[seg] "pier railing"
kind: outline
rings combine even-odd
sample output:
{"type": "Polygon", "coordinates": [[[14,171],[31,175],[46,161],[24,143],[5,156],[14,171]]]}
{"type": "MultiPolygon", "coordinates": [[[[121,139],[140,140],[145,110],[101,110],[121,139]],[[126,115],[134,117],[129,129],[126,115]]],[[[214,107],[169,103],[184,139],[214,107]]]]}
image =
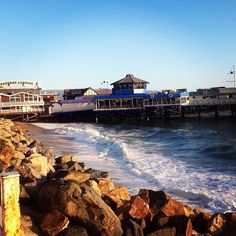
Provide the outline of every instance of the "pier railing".
{"type": "Polygon", "coordinates": [[[229,98],[225,99],[216,99],[212,100],[212,99],[207,100],[209,99],[198,101],[192,101],[191,100],[190,105],[194,106],[199,105],[227,105],[236,104],[236,99],[234,98],[230,99],[232,98],[229,98]]]}

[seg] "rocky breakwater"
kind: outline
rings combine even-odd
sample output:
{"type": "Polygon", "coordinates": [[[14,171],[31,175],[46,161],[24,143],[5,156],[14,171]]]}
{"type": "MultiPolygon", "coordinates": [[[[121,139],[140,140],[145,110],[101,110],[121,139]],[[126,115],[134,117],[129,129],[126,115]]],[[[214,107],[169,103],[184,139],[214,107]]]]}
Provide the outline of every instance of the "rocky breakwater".
{"type": "Polygon", "coordinates": [[[193,209],[173,199],[163,191],[154,191],[145,189],[141,189],[138,194],[131,197],[125,187],[117,186],[112,182],[110,175],[106,172],[92,169],[88,167],[83,163],[79,162],[77,157],[69,155],[61,156],[56,158],[53,150],[44,146],[39,140],[32,139],[26,136],[20,127],[15,126],[10,120],[0,119],[0,172],[17,170],[20,174],[21,194],[20,192],[21,215],[21,229],[22,235],[74,236],[83,235],[134,235],[138,236],[146,235],[167,236],[218,235],[231,236],[236,235],[236,213],[217,213],[213,214],[205,212],[200,209],[193,209]]]}

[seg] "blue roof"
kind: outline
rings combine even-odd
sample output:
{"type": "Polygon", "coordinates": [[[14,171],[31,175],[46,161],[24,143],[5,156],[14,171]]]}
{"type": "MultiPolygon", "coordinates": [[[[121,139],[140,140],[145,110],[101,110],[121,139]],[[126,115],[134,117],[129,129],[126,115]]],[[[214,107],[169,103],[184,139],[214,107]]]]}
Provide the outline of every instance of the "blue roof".
{"type": "Polygon", "coordinates": [[[93,100],[94,98],[94,100],[101,99],[115,99],[130,98],[150,98],[150,95],[145,93],[141,93],[143,94],[131,94],[123,95],[125,94],[121,95],[98,95],[94,96],[93,100]]]}

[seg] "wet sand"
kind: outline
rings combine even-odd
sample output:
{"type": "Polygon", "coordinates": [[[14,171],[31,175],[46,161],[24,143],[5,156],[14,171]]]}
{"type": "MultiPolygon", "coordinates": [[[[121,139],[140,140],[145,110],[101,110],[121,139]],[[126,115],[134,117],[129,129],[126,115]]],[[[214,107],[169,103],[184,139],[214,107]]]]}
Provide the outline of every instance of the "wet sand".
{"type": "MultiPolygon", "coordinates": [[[[54,133],[52,130],[44,129],[33,124],[34,123],[30,123],[14,122],[23,128],[26,134],[30,137],[38,139],[46,146],[54,149],[57,158],[58,156],[71,154],[78,157],[78,161],[83,162],[89,167],[103,171],[106,171],[110,173],[112,178],[115,183],[121,186],[126,186],[128,189],[130,194],[135,194],[139,192],[140,187],[147,188],[147,183],[140,179],[139,178],[133,179],[133,176],[126,173],[121,169],[115,168],[113,162],[108,162],[104,163],[104,160],[98,157],[91,156],[91,155],[88,149],[88,157],[80,156],[80,147],[71,140],[71,138],[59,133],[54,133]]],[[[60,126],[60,124],[57,125],[60,126]]]]}

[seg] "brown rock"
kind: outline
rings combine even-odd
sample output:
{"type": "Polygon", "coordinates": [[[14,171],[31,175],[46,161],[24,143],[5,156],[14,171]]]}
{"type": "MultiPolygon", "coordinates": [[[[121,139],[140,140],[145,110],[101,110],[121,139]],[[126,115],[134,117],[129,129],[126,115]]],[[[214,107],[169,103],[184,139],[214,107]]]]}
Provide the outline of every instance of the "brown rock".
{"type": "Polygon", "coordinates": [[[203,234],[196,232],[198,231],[193,230],[192,232],[192,236],[205,236],[203,234]]]}
{"type": "Polygon", "coordinates": [[[224,217],[226,221],[227,225],[234,225],[235,224],[236,226],[236,212],[228,212],[224,214],[224,217]]]}
{"type": "Polygon", "coordinates": [[[106,194],[113,190],[114,189],[115,189],[114,183],[106,179],[100,179],[98,182],[98,186],[102,194],[106,194]]]}
{"type": "Polygon", "coordinates": [[[130,200],[130,196],[128,192],[127,188],[123,187],[118,187],[114,189],[109,192],[109,195],[113,195],[120,199],[121,200],[128,201],[130,200]]]}
{"type": "Polygon", "coordinates": [[[111,181],[111,177],[109,173],[105,171],[96,170],[91,168],[90,168],[85,171],[85,172],[90,174],[91,178],[91,179],[96,180],[102,179],[106,179],[110,181],[111,181]]]}
{"type": "Polygon", "coordinates": [[[98,195],[101,196],[102,194],[100,190],[96,181],[92,180],[89,180],[85,183],[94,190],[95,190],[98,195]]]}
{"type": "Polygon", "coordinates": [[[115,209],[123,205],[125,202],[130,200],[130,197],[128,191],[125,187],[119,187],[112,190],[108,193],[105,193],[104,195],[104,199],[107,204],[113,209],[115,209]]]}
{"type": "Polygon", "coordinates": [[[24,163],[21,163],[23,164],[15,169],[15,170],[18,171],[19,175],[20,173],[20,183],[24,185],[27,183],[30,183],[35,182],[35,178],[32,173],[30,168],[24,163]]]}
{"type": "Polygon", "coordinates": [[[69,175],[69,171],[67,170],[60,169],[54,173],[53,172],[50,176],[50,178],[60,179],[58,178],[64,178],[68,173],[69,175]]]}
{"type": "Polygon", "coordinates": [[[16,144],[20,143],[22,140],[26,140],[26,138],[22,135],[18,133],[15,133],[15,131],[11,138],[11,141],[15,143],[16,144]]]}
{"type": "Polygon", "coordinates": [[[57,202],[56,200],[57,209],[61,209],[65,215],[71,218],[75,221],[82,223],[88,232],[94,235],[122,235],[121,223],[117,217],[114,213],[105,203],[97,193],[91,188],[86,185],[82,184],[79,185],[74,182],[68,181],[60,187],[56,195],[57,202]]]}
{"type": "Polygon", "coordinates": [[[48,163],[52,165],[52,167],[55,163],[55,155],[56,157],[55,152],[52,148],[47,148],[43,151],[42,155],[46,157],[47,157],[48,161],[48,163]]]}
{"type": "Polygon", "coordinates": [[[16,166],[16,168],[20,166],[22,162],[22,160],[20,159],[12,158],[10,164],[12,166],[15,168],[16,166]]]}
{"type": "Polygon", "coordinates": [[[7,167],[10,163],[11,159],[14,155],[15,152],[13,148],[9,146],[2,146],[4,147],[0,147],[0,159],[7,167]]]}
{"type": "Polygon", "coordinates": [[[226,222],[223,215],[221,214],[215,213],[217,214],[212,215],[212,216],[209,221],[208,230],[209,233],[214,234],[220,233],[222,232],[225,225],[225,221],[226,222]]]}
{"type": "Polygon", "coordinates": [[[141,198],[138,196],[137,196],[132,199],[132,202],[130,206],[129,212],[128,212],[130,216],[136,219],[140,219],[144,218],[148,215],[150,214],[149,207],[147,203],[141,198]]]}
{"type": "Polygon", "coordinates": [[[28,164],[28,166],[30,169],[31,173],[34,178],[39,179],[41,178],[41,174],[38,170],[34,169],[34,167],[32,165],[28,164]]]}
{"type": "Polygon", "coordinates": [[[56,180],[50,180],[52,181],[48,182],[42,186],[41,187],[37,196],[37,209],[40,211],[46,211],[51,210],[56,208],[57,193],[60,186],[60,182],[56,180]]]}
{"type": "Polygon", "coordinates": [[[20,203],[24,205],[25,205],[29,204],[30,200],[30,198],[24,186],[22,185],[20,185],[20,197],[19,195],[20,199],[20,203]]]}
{"type": "Polygon", "coordinates": [[[190,207],[185,205],[183,206],[184,214],[184,215],[191,218],[194,217],[195,214],[194,213],[193,209],[190,207]]]}
{"type": "Polygon", "coordinates": [[[192,236],[192,223],[190,219],[184,215],[178,215],[170,217],[169,218],[168,225],[172,227],[175,227],[176,231],[176,235],[191,236],[192,236]]]}
{"type": "Polygon", "coordinates": [[[130,219],[128,220],[122,224],[124,228],[124,234],[127,236],[143,236],[144,234],[142,228],[134,221],[130,219]]]}
{"type": "Polygon", "coordinates": [[[88,234],[86,229],[82,227],[78,226],[73,226],[75,227],[70,227],[66,229],[57,236],[89,236],[89,234],[88,234]]]}
{"type": "Polygon", "coordinates": [[[40,231],[37,226],[34,225],[32,220],[30,216],[26,215],[21,215],[21,227],[20,232],[22,236],[42,236],[42,233],[41,235],[40,231]]]}
{"type": "Polygon", "coordinates": [[[67,180],[72,180],[77,181],[81,183],[85,182],[90,179],[90,174],[81,172],[73,171],[69,171],[69,173],[62,179],[67,180]]]}
{"type": "Polygon", "coordinates": [[[31,149],[27,147],[27,143],[23,143],[21,142],[16,145],[16,150],[20,152],[24,153],[24,155],[31,149]]]}
{"type": "Polygon", "coordinates": [[[31,149],[37,146],[37,142],[40,142],[37,140],[32,141],[28,146],[30,149],[31,149]]]}
{"type": "Polygon", "coordinates": [[[55,236],[68,226],[69,222],[68,218],[59,211],[57,210],[52,210],[52,211],[48,213],[44,216],[40,225],[41,228],[44,233],[49,236],[55,236]]]}
{"type": "Polygon", "coordinates": [[[65,156],[61,156],[57,158],[56,158],[55,162],[56,160],[56,164],[64,164],[70,161],[72,161],[77,162],[78,160],[78,158],[72,155],[63,155],[65,156]]]}
{"type": "Polygon", "coordinates": [[[16,151],[14,154],[14,156],[16,159],[20,159],[21,160],[25,159],[25,157],[24,153],[20,151],[16,151]]]}
{"type": "Polygon", "coordinates": [[[143,200],[149,204],[150,210],[152,214],[153,215],[162,213],[166,216],[185,215],[186,209],[184,209],[184,205],[183,204],[172,199],[169,195],[162,191],[155,191],[143,189],[139,192],[138,196],[140,196],[143,200]]]}
{"type": "Polygon", "coordinates": [[[73,219],[73,222],[81,224],[85,227],[89,234],[96,235],[121,235],[122,233],[121,224],[119,220],[112,210],[109,208],[101,198],[93,189],[82,183],[79,184],[73,181],[65,181],[53,180],[43,185],[38,195],[37,206],[39,210],[53,209],[57,209],[67,216],[69,219],[73,219]]]}
{"type": "Polygon", "coordinates": [[[236,234],[236,212],[227,212],[229,213],[225,213],[224,216],[225,222],[226,220],[225,224],[222,234],[222,235],[229,236],[235,236],[236,234]]]}
{"type": "Polygon", "coordinates": [[[174,227],[172,228],[167,227],[167,228],[160,229],[154,232],[148,234],[148,236],[174,236],[176,235],[176,231],[174,227]]]}
{"type": "Polygon", "coordinates": [[[0,132],[0,137],[3,138],[11,138],[11,129],[7,126],[3,127],[1,127],[0,132]]]}
{"type": "Polygon", "coordinates": [[[77,171],[84,172],[84,170],[78,163],[73,161],[69,161],[62,165],[62,168],[70,171],[77,171]]]}
{"type": "Polygon", "coordinates": [[[198,232],[200,233],[204,233],[207,232],[208,228],[208,224],[211,217],[211,214],[203,211],[204,210],[197,208],[199,209],[194,209],[194,215],[192,219],[193,228],[198,232]]]}
{"type": "Polygon", "coordinates": [[[41,176],[46,176],[50,169],[48,165],[48,162],[46,157],[41,155],[42,154],[35,153],[37,154],[31,154],[30,159],[31,165],[32,163],[32,168],[39,172],[41,176]]]}
{"type": "Polygon", "coordinates": [[[151,223],[152,223],[153,226],[157,228],[163,228],[166,224],[167,226],[168,220],[169,222],[169,217],[164,216],[160,214],[161,215],[157,215],[157,213],[153,218],[151,223]]]}

